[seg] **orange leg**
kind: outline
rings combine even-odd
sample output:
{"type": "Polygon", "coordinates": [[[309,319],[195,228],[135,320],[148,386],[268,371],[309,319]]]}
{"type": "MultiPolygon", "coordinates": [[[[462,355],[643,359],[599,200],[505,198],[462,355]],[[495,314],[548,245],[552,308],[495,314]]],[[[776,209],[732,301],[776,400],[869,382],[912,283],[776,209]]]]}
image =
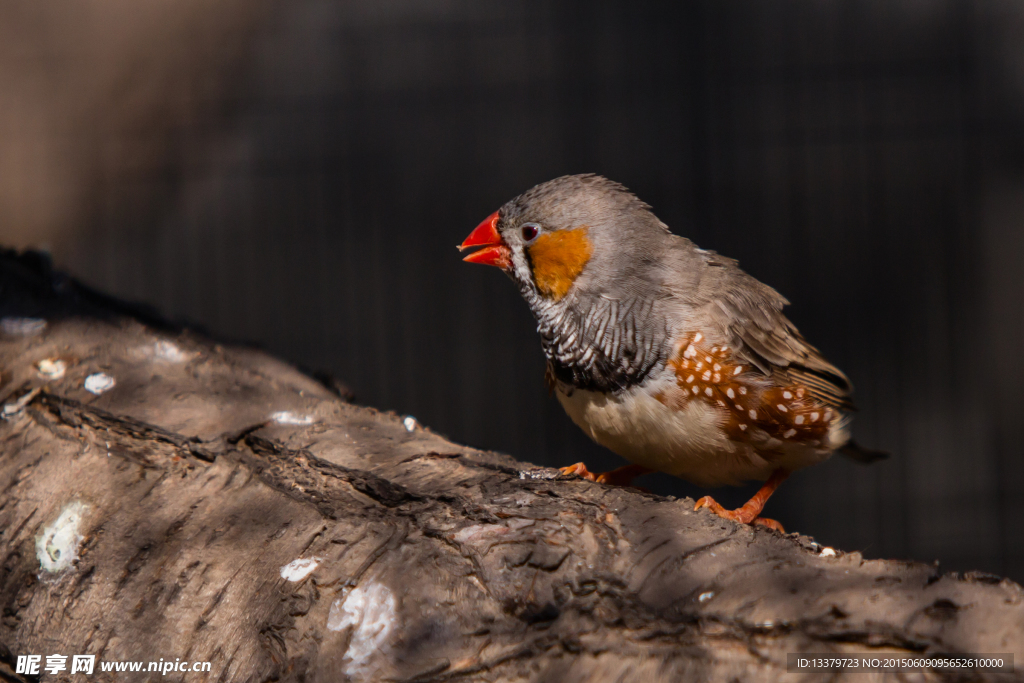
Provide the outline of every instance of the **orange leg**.
{"type": "Polygon", "coordinates": [[[582,461],[573,465],[560,468],[560,472],[565,475],[576,475],[593,482],[617,486],[630,486],[633,478],[655,471],[638,465],[627,465],[605,473],[597,474],[590,472],[582,461]]]}
{"type": "Polygon", "coordinates": [[[735,510],[726,510],[710,496],[705,496],[698,501],[694,509],[708,508],[716,514],[723,518],[746,524],[759,524],[784,533],[783,527],[777,521],[759,517],[768,499],[776,489],[789,475],[788,471],[780,469],[775,471],[758,492],[746,503],[741,507],[735,510]]]}

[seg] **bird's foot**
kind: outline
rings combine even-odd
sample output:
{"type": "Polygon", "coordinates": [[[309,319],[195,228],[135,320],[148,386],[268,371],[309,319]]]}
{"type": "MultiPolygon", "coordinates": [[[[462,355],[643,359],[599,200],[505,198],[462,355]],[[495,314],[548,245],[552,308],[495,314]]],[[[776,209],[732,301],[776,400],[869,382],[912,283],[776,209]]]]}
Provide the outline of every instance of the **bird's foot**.
{"type": "Polygon", "coordinates": [[[559,468],[560,473],[563,475],[575,475],[590,481],[597,481],[597,475],[589,471],[583,462],[579,462],[569,466],[559,468]]]}
{"type": "Polygon", "coordinates": [[[753,521],[753,524],[764,526],[781,534],[786,534],[785,530],[782,524],[774,519],[759,517],[753,521]]]}
{"type": "Polygon", "coordinates": [[[785,533],[783,526],[776,520],[760,517],[760,509],[756,509],[748,504],[735,510],[727,510],[710,496],[705,496],[696,503],[694,511],[704,508],[709,509],[720,517],[740,523],[760,525],[772,529],[781,533],[785,533]]]}
{"type": "Polygon", "coordinates": [[[710,496],[705,496],[696,502],[694,510],[699,510],[703,508],[709,509],[720,517],[744,524],[751,524],[757,517],[757,513],[743,507],[733,510],[727,510],[710,496]]]}
{"type": "Polygon", "coordinates": [[[746,524],[758,524],[775,530],[784,533],[784,529],[780,523],[774,520],[760,517],[765,504],[774,491],[789,475],[788,471],[780,469],[774,472],[756,494],[741,507],[735,510],[726,510],[710,496],[703,497],[696,504],[694,510],[706,508],[723,518],[746,524]]]}
{"type": "Polygon", "coordinates": [[[631,487],[646,492],[642,487],[632,486],[633,478],[655,471],[638,465],[629,465],[606,472],[598,474],[590,472],[582,461],[570,466],[558,468],[563,475],[575,475],[593,482],[616,486],[631,487]]]}

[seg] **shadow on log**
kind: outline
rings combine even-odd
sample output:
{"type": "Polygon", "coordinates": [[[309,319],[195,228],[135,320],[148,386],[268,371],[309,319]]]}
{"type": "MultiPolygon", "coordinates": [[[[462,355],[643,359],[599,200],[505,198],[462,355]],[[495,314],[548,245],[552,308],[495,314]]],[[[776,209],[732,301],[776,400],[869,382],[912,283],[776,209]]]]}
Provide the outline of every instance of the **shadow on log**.
{"type": "MultiPolygon", "coordinates": [[[[820,680],[825,674],[787,674],[787,653],[1024,653],[1024,610],[1020,586],[990,574],[941,575],[933,564],[865,560],[858,554],[825,550],[808,538],[730,523],[682,501],[598,485],[448,441],[411,421],[346,402],[323,384],[260,351],[219,344],[93,292],[50,271],[38,255],[0,254],[2,387],[0,404],[0,680],[39,680],[17,670],[18,655],[96,655],[93,676],[42,673],[42,680],[119,680],[127,675],[100,671],[103,661],[210,661],[209,673],[147,674],[156,681],[559,681],[820,680]]],[[[929,672],[912,680],[977,680],[982,674],[929,672]]],[[[905,675],[857,674],[858,682],[905,675]]]]}

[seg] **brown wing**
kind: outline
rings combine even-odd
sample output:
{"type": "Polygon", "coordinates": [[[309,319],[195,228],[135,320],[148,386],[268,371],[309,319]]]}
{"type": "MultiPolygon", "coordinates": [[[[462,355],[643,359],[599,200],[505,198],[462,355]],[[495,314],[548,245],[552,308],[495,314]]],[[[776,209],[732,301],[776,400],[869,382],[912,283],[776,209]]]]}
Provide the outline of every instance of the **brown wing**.
{"type": "MultiPolygon", "coordinates": [[[[780,371],[768,378],[730,345],[714,345],[701,332],[684,333],[675,345],[675,352],[667,363],[675,375],[675,386],[654,396],[664,404],[680,410],[692,402],[700,402],[719,409],[721,428],[732,440],[764,445],[765,435],[775,438],[784,443],[800,443],[817,447],[828,447],[829,432],[835,421],[847,419],[843,412],[817,398],[811,389],[799,383],[787,382],[780,371]]],[[[771,458],[771,452],[759,449],[761,455],[771,458]]]]}
{"type": "Polygon", "coordinates": [[[775,290],[743,272],[732,260],[707,251],[708,272],[701,280],[701,290],[709,294],[700,309],[726,334],[737,353],[770,377],[777,376],[779,385],[795,384],[805,387],[812,396],[826,405],[848,411],[856,409],[850,397],[852,386],[848,378],[837,368],[826,360],[817,349],[808,343],[781,311],[789,302],[775,290]]]}

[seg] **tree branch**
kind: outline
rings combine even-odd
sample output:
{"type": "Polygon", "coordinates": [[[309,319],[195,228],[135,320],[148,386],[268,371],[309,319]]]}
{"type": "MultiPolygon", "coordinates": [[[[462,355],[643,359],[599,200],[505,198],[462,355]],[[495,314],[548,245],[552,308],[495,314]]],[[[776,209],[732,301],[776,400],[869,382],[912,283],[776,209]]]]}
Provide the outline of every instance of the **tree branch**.
{"type": "Polygon", "coordinates": [[[18,654],[95,654],[100,661],[182,659],[213,662],[208,680],[386,680],[418,682],[459,680],[778,680],[792,652],[964,653],[1024,652],[1022,592],[1018,585],[988,574],[940,575],[932,564],[865,560],[857,553],[828,553],[807,537],[738,525],[692,508],[694,503],[598,485],[453,443],[419,426],[410,431],[397,416],[346,403],[331,389],[268,355],[250,349],[222,346],[180,328],[137,317],[132,310],[48,271],[38,256],[0,255],[0,306],[7,323],[1,345],[4,418],[0,426],[0,679],[29,680],[14,672],[18,654]],[[96,396],[83,387],[98,372],[115,382],[96,396]]]}

